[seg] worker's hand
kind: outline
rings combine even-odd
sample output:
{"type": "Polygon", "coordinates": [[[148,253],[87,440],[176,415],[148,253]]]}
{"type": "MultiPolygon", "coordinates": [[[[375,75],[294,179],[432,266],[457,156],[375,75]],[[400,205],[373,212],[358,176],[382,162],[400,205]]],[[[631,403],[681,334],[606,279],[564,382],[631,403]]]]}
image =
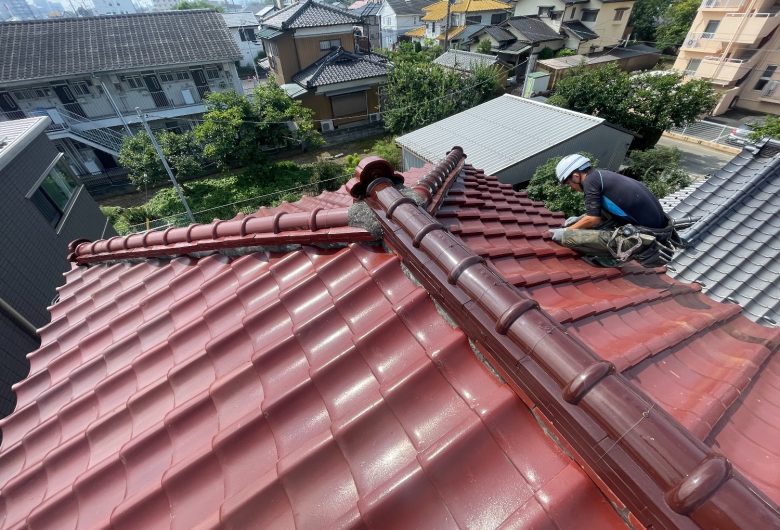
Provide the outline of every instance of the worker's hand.
{"type": "Polygon", "coordinates": [[[574,224],[578,221],[584,216],[582,215],[578,215],[580,216],[572,216],[566,219],[563,224],[564,227],[568,227],[574,224]]]}
{"type": "Polygon", "coordinates": [[[560,243],[562,240],[565,229],[563,228],[559,228],[555,229],[550,229],[549,232],[551,233],[551,237],[554,242],[560,243]]]}

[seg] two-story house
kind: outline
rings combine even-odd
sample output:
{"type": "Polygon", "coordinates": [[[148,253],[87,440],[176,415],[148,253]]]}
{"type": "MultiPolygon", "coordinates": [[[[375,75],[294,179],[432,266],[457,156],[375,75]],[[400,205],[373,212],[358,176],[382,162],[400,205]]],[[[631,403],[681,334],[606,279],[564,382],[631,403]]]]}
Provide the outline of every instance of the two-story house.
{"type": "Polygon", "coordinates": [[[71,268],[66,258],[69,242],[79,238],[98,238],[116,235],[97,205],[64,163],[63,156],[46,137],[45,131],[50,123],[49,117],[38,117],[0,122],[0,180],[3,184],[3,192],[0,196],[0,251],[3,257],[0,261],[0,381],[0,418],[13,411],[15,399],[11,386],[27,375],[29,367],[25,354],[38,346],[37,330],[49,321],[48,307],[57,294],[56,288],[61,282],[63,273],[71,268]]]}
{"type": "Polygon", "coordinates": [[[776,72],[780,64],[780,32],[776,30],[780,24],[779,8],[773,0],[703,0],[690,29],[681,46],[674,68],[688,77],[707,80],[722,97],[712,114],[721,114],[733,106],[754,112],[780,114],[780,72],[776,72]]]}
{"type": "Polygon", "coordinates": [[[263,20],[260,34],[267,56],[263,64],[292,98],[298,98],[304,106],[312,109],[321,130],[326,133],[336,129],[370,123],[381,119],[377,112],[379,104],[378,87],[386,81],[388,63],[385,57],[366,51],[356,49],[354,27],[361,24],[361,19],[343,10],[307,0],[283,9],[263,20]]]}
{"type": "Polygon", "coordinates": [[[222,16],[242,55],[240,62],[241,66],[252,66],[259,52],[263,51],[262,43],[257,36],[257,32],[259,29],[259,24],[258,20],[254,14],[250,12],[239,12],[237,13],[223,13],[222,16]]]}
{"type": "Polygon", "coordinates": [[[422,19],[424,25],[405,34],[414,40],[421,41],[433,39],[443,42],[446,38],[450,40],[456,39],[468,26],[477,25],[497,25],[507,19],[512,8],[510,4],[497,0],[458,0],[452,3],[447,0],[441,0],[424,8],[425,13],[422,19]],[[447,17],[448,10],[450,17],[448,21],[447,17]]]}
{"type": "Polygon", "coordinates": [[[409,40],[410,38],[404,35],[411,30],[420,26],[422,17],[425,13],[422,9],[431,3],[432,0],[383,0],[379,12],[381,39],[381,47],[387,49],[393,49],[400,40],[409,40]]]}
{"type": "Polygon", "coordinates": [[[380,24],[380,17],[379,12],[382,6],[382,2],[375,0],[364,3],[358,7],[350,8],[349,12],[355,16],[359,17],[362,21],[359,30],[361,36],[366,38],[369,44],[371,49],[382,48],[380,24]]]}
{"type": "Polygon", "coordinates": [[[634,0],[518,0],[514,12],[514,16],[531,16],[538,17],[555,31],[565,36],[565,47],[584,54],[601,51],[619,44],[623,39],[634,0]]]}
{"type": "Polygon", "coordinates": [[[0,23],[0,120],[10,120],[39,115],[48,116],[52,122],[47,133],[77,175],[101,173],[116,167],[116,157],[124,136],[140,126],[136,109],[148,114],[152,127],[173,129],[189,127],[206,109],[203,99],[210,91],[242,90],[234,63],[241,55],[220,14],[208,9],[154,13],[0,23]]]}

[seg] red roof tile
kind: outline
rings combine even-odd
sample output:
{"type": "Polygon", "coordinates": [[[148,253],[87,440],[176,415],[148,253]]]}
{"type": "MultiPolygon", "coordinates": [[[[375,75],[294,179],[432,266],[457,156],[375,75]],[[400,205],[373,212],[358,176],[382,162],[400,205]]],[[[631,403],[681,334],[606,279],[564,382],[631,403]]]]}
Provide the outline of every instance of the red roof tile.
{"type": "MultiPolygon", "coordinates": [[[[547,239],[546,228],[560,224],[561,217],[465,164],[456,148],[440,166],[407,172],[404,180],[426,199],[426,208],[462,242],[432,259],[425,254],[449,236],[399,195],[379,218],[386,225],[385,240],[397,255],[367,241],[373,232],[347,225],[349,199],[344,190],[230,221],[72,246],[72,260],[88,264],[68,272],[39,349],[30,354],[31,376],[17,385],[18,409],[0,423],[4,435],[0,463],[0,525],[62,528],[92,526],[138,527],[216,525],[227,527],[441,526],[570,528],[586,519],[593,528],[621,527],[625,524],[593,482],[553,439],[572,453],[616,506],[632,508],[631,521],[689,523],[666,505],[659,516],[649,504],[661,480],[642,466],[649,456],[630,453],[653,433],[684,433],[676,462],[657,462],[659,477],[685,459],[696,438],[723,454],[771,499],[755,510],[741,475],[721,487],[744,500],[746,513],[721,513],[724,526],[775,512],[780,490],[777,474],[778,348],[780,332],[748,322],[735,307],[718,304],[653,269],[595,269],[547,239]],[[584,386],[580,405],[562,404],[561,385],[550,378],[557,368],[576,374],[575,365],[543,368],[538,356],[572,340],[623,372],[596,385],[626,390],[625,403],[651,403],[647,416],[612,418],[613,426],[598,422],[600,406],[623,407],[584,386]],[[521,297],[530,297],[569,334],[559,336],[548,326],[510,372],[495,348],[516,348],[516,323],[535,312],[521,297]],[[487,278],[507,278],[517,290],[496,283],[476,299],[467,294],[487,278]],[[488,298],[506,301],[510,310],[486,319],[483,305],[488,298]],[[499,275],[478,278],[475,252],[499,275]],[[510,383],[500,382],[479,359],[484,352],[510,383]],[[173,256],[212,249],[236,249],[228,255],[173,256]],[[432,301],[441,303],[461,327],[451,327],[432,301]],[[615,487],[644,478],[647,492],[615,487]],[[400,261],[410,266],[427,290],[407,277],[400,261]],[[550,387],[559,389],[552,402],[540,398],[550,387]],[[583,437],[600,433],[591,447],[583,437]],[[446,275],[436,260],[449,261],[446,275]]],[[[700,525],[710,505],[731,506],[718,495],[690,509],[700,525]]],[[[382,162],[367,160],[362,175],[383,176],[382,162]]],[[[354,180],[348,189],[378,197],[376,189],[354,180]]]]}

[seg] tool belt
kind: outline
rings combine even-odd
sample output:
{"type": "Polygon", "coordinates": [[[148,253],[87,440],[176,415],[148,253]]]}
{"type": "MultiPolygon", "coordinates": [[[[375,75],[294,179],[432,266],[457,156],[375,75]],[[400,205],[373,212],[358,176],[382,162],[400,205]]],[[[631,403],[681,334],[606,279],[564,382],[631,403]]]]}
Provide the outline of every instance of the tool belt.
{"type": "Polygon", "coordinates": [[[674,256],[675,252],[683,248],[684,244],[681,238],[675,229],[675,222],[667,217],[668,221],[666,227],[658,229],[650,228],[628,224],[615,228],[610,235],[607,246],[609,251],[615,259],[621,262],[626,262],[632,259],[649,268],[662,266],[668,264],[674,256]]]}

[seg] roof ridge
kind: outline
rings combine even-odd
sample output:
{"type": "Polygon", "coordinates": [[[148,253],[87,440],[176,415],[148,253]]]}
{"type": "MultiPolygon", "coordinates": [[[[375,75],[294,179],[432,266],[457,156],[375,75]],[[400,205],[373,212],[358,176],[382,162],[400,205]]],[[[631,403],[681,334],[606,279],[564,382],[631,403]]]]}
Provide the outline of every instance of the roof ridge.
{"type": "Polygon", "coordinates": [[[598,123],[606,122],[606,119],[582,113],[561,107],[542,102],[520,97],[512,94],[505,94],[501,97],[509,97],[518,100],[520,100],[526,103],[549,109],[576,117],[588,121],[594,121],[598,123]]]}
{"type": "Polygon", "coordinates": [[[80,17],[58,17],[43,19],[33,19],[13,21],[6,21],[0,22],[0,25],[21,25],[25,24],[29,25],[38,24],[66,23],[76,21],[105,20],[125,18],[156,17],[170,15],[186,15],[196,13],[204,13],[208,12],[222,14],[214,9],[208,8],[192,9],[174,10],[151,12],[144,12],[102,15],[95,15],[80,17]]]}

